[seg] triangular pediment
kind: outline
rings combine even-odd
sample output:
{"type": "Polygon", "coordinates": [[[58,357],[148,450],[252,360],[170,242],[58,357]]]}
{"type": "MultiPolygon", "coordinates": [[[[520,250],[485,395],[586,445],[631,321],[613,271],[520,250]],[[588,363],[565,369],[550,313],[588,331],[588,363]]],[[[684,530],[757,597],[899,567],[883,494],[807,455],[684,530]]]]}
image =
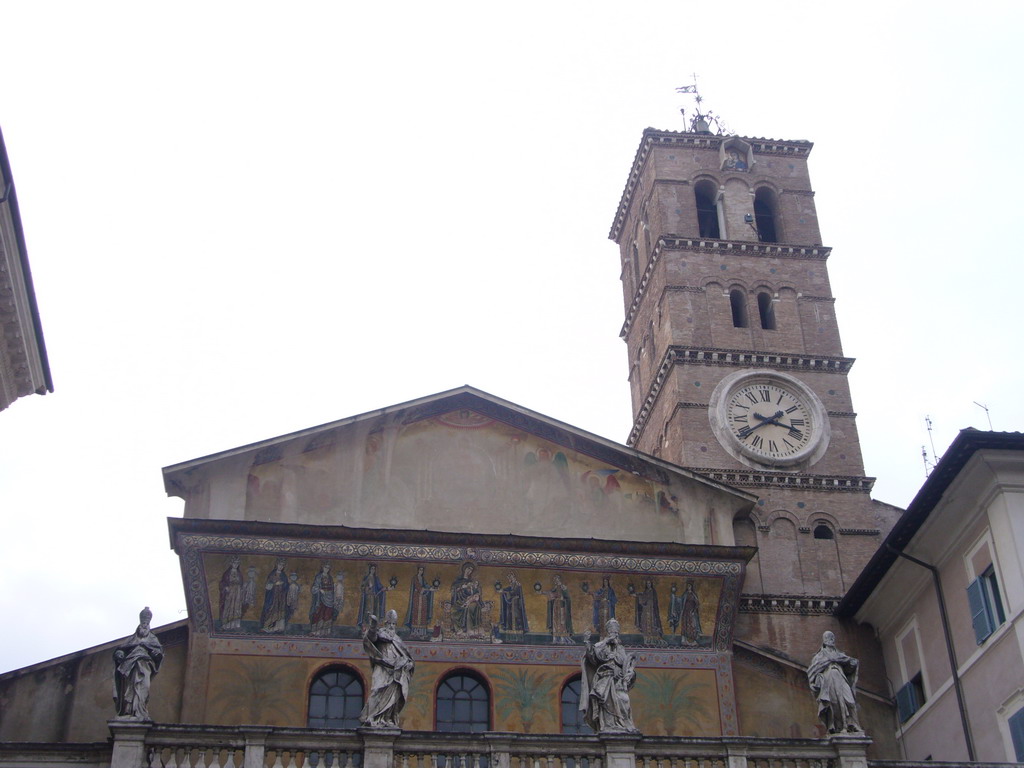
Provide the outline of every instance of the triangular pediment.
{"type": "Polygon", "coordinates": [[[591,536],[614,539],[695,543],[731,543],[731,534],[715,541],[714,531],[751,506],[751,496],[467,386],[451,391],[169,467],[164,470],[167,492],[186,499],[186,517],[326,525],[375,526],[488,534],[521,533],[537,536],[591,536]]]}

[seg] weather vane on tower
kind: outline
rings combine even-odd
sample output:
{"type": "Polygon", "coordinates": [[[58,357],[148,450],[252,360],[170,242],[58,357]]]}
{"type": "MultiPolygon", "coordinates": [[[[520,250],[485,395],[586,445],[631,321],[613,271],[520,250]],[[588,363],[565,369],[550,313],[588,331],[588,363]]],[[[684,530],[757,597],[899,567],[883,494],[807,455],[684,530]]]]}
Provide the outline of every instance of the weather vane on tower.
{"type": "MultiPolygon", "coordinates": [[[[708,134],[715,133],[719,135],[728,135],[732,133],[726,125],[723,119],[709,110],[705,111],[702,105],[703,99],[698,90],[696,73],[693,73],[693,84],[677,87],[676,92],[680,94],[692,94],[695,102],[694,113],[690,120],[689,127],[691,132],[708,134]],[[711,131],[713,125],[715,130],[711,131]]],[[[685,119],[686,113],[685,108],[680,108],[680,112],[685,119]]]]}

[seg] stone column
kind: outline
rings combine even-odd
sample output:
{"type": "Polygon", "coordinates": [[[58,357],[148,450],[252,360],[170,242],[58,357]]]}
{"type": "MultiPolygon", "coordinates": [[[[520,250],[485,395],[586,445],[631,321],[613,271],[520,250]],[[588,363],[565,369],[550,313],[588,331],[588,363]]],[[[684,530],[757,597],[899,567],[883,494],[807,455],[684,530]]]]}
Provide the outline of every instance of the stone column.
{"type": "Polygon", "coordinates": [[[599,734],[598,735],[604,747],[605,755],[605,768],[636,768],[635,747],[641,738],[640,734],[599,734]]]}
{"type": "Polygon", "coordinates": [[[744,744],[737,744],[727,743],[726,746],[728,758],[728,768],[748,768],[747,757],[748,747],[744,744]]]}
{"type": "Polygon", "coordinates": [[[401,733],[401,729],[395,728],[361,728],[357,729],[363,743],[363,768],[394,768],[394,742],[401,733]]]}
{"type": "Polygon", "coordinates": [[[266,739],[270,732],[270,728],[264,728],[248,726],[242,726],[240,730],[244,733],[245,745],[243,763],[243,768],[264,768],[265,764],[266,739]]]}
{"type": "Polygon", "coordinates": [[[488,742],[490,750],[490,761],[491,768],[510,768],[511,762],[510,758],[511,746],[511,741],[507,735],[502,733],[487,732],[483,734],[486,741],[488,742]]]}
{"type": "Polygon", "coordinates": [[[116,719],[108,721],[108,726],[111,732],[113,739],[111,761],[111,768],[146,768],[148,762],[146,753],[145,738],[152,724],[152,721],[124,720],[116,719]]]}
{"type": "Polygon", "coordinates": [[[837,734],[830,737],[837,754],[837,768],[867,768],[868,765],[866,751],[872,740],[865,735],[837,734]]]}

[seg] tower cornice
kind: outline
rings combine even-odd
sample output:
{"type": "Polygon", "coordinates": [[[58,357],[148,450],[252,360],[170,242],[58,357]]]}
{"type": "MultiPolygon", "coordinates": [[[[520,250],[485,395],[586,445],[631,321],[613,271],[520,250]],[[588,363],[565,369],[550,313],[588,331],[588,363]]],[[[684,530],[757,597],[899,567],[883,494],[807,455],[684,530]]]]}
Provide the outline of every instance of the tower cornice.
{"type": "MultiPolygon", "coordinates": [[[[707,347],[687,347],[673,344],[668,349],[637,414],[627,442],[628,446],[634,446],[645,426],[673,366],[680,364],[823,372],[847,375],[856,359],[846,357],[727,349],[707,347]]],[[[701,404],[705,409],[708,404],[701,404]]]]}
{"type": "Polygon", "coordinates": [[[700,238],[690,238],[673,235],[664,235],[659,237],[649,261],[640,279],[619,336],[625,338],[630,329],[644,297],[654,271],[665,251],[681,251],[750,256],[763,258],[789,259],[827,261],[832,248],[823,246],[807,246],[700,238]]]}
{"type": "Polygon", "coordinates": [[[804,140],[789,141],[763,138],[736,137],[661,130],[648,127],[644,130],[641,141],[635,155],[609,234],[609,239],[618,242],[635,191],[652,148],[656,146],[673,146],[709,149],[717,149],[723,141],[733,138],[742,138],[751,145],[754,154],[801,157],[807,158],[814,143],[804,140]]]}

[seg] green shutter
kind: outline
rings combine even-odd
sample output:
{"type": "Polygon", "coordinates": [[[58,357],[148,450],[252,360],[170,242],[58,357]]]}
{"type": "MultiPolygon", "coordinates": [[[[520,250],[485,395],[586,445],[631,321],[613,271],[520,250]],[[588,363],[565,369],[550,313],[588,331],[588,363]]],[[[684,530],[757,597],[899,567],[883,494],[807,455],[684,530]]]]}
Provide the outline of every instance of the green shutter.
{"type": "Polygon", "coordinates": [[[977,643],[981,644],[994,631],[993,623],[989,607],[987,602],[982,579],[975,579],[967,588],[967,592],[974,631],[977,643]]]}

